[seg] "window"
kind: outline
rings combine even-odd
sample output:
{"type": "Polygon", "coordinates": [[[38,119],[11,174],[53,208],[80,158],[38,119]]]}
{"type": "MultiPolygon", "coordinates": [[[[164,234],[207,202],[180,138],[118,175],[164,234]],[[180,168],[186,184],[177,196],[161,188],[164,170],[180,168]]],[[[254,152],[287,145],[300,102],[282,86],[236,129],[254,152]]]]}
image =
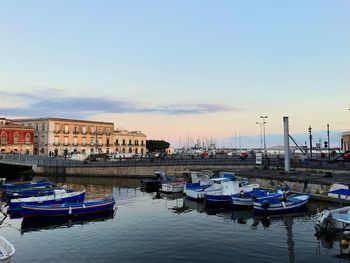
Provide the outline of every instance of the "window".
{"type": "Polygon", "coordinates": [[[138,140],[135,140],[135,145],[139,145],[138,140]]]}
{"type": "Polygon", "coordinates": [[[40,125],[43,127],[41,127],[43,132],[44,130],[45,132],[45,124],[40,125]]]}
{"type": "Polygon", "coordinates": [[[129,145],[132,145],[132,140],[129,140],[129,145]]]}
{"type": "Polygon", "coordinates": [[[64,132],[67,133],[69,132],[69,125],[64,125],[64,132]]]}
{"type": "Polygon", "coordinates": [[[64,144],[67,145],[68,145],[68,137],[66,135],[64,138],[64,144]]]}
{"type": "Polygon", "coordinates": [[[82,133],[85,134],[86,132],[86,126],[83,126],[82,129],[82,133]]]}
{"type": "Polygon", "coordinates": [[[31,140],[31,136],[28,132],[25,137],[25,142],[26,144],[30,144],[31,140]]]}
{"type": "Polygon", "coordinates": [[[73,143],[75,146],[78,145],[78,138],[76,137],[73,138],[73,143]]]}
{"type": "Polygon", "coordinates": [[[57,145],[59,144],[59,138],[60,137],[56,136],[54,138],[54,144],[57,145]]]}
{"type": "Polygon", "coordinates": [[[119,145],[119,142],[117,138],[115,143],[117,144],[115,145],[119,145]]]}
{"type": "Polygon", "coordinates": [[[14,135],[14,144],[18,144],[19,140],[19,136],[17,132],[15,132],[14,135]]]}
{"type": "Polygon", "coordinates": [[[100,136],[98,139],[98,144],[101,145],[102,145],[102,138],[100,136]]]}
{"type": "Polygon", "coordinates": [[[129,148],[129,153],[132,153],[132,148],[129,148]]]}
{"type": "Polygon", "coordinates": [[[94,143],[94,137],[90,137],[90,144],[93,145],[94,143]]]}
{"type": "Polygon", "coordinates": [[[86,137],[83,137],[82,140],[82,144],[85,145],[86,145],[86,137]]]}
{"type": "Polygon", "coordinates": [[[109,145],[109,138],[106,139],[106,144],[109,145]]]}
{"type": "Polygon", "coordinates": [[[121,144],[125,145],[125,139],[123,139],[123,143],[121,144]]]}
{"type": "Polygon", "coordinates": [[[59,124],[57,123],[55,123],[55,131],[58,132],[59,130],[59,124]]]}
{"type": "Polygon", "coordinates": [[[7,137],[6,133],[2,133],[1,136],[1,145],[6,145],[7,143],[7,137]]]}

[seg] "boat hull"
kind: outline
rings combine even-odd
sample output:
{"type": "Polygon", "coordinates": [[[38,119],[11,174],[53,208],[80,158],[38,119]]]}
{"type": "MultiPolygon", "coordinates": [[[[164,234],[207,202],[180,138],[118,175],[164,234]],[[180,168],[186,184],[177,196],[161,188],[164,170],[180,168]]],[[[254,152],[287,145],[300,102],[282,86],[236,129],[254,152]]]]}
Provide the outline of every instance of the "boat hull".
{"type": "Polygon", "coordinates": [[[9,210],[13,212],[21,208],[21,206],[25,204],[30,205],[41,204],[39,205],[55,204],[70,203],[83,202],[85,198],[85,191],[80,191],[82,192],[77,192],[63,193],[45,196],[35,197],[12,199],[9,204],[9,210]]]}
{"type": "Polygon", "coordinates": [[[179,193],[183,192],[184,188],[184,183],[182,182],[175,182],[171,183],[166,183],[162,184],[160,189],[158,190],[165,193],[179,193]]]}
{"type": "Polygon", "coordinates": [[[205,198],[206,205],[211,206],[229,206],[232,204],[231,200],[231,196],[229,195],[213,195],[207,194],[206,193],[205,198]]]}
{"type": "Polygon", "coordinates": [[[115,202],[114,200],[109,200],[105,201],[101,201],[80,203],[67,203],[56,205],[22,205],[22,213],[23,217],[54,217],[77,216],[90,214],[99,213],[111,210],[114,210],[115,202]]]}
{"type": "Polygon", "coordinates": [[[7,263],[11,261],[11,259],[15,252],[15,248],[14,247],[10,242],[0,235],[0,263],[7,263]]]}
{"type": "Polygon", "coordinates": [[[289,198],[285,201],[280,200],[276,198],[272,199],[267,199],[263,198],[262,200],[258,200],[253,202],[254,206],[254,212],[257,213],[285,213],[297,211],[304,208],[306,203],[308,202],[310,196],[308,195],[297,195],[299,196],[295,196],[287,197],[289,198]]]}

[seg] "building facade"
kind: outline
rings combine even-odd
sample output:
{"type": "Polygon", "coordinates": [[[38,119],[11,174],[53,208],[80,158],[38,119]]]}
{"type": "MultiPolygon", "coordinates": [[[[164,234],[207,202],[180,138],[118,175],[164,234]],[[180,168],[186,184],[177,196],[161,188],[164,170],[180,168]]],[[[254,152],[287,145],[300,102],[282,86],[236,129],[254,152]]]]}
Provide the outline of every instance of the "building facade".
{"type": "Polygon", "coordinates": [[[145,155],[146,153],[146,135],[139,131],[138,131],[137,131],[116,130],[115,132],[114,130],[114,147],[115,145],[114,152],[117,153],[127,153],[135,155],[145,155]]]}
{"type": "Polygon", "coordinates": [[[109,154],[124,150],[129,153],[131,147],[133,153],[144,152],[145,154],[145,144],[146,136],[138,132],[131,132],[125,131],[125,135],[123,132],[123,138],[119,138],[120,133],[118,131],[114,131],[114,123],[110,122],[106,122],[79,120],[58,118],[33,118],[31,119],[18,119],[14,120],[15,123],[29,126],[34,128],[34,154],[44,155],[63,156],[75,153],[86,154],[109,154]],[[116,139],[119,143],[125,140],[124,148],[116,144],[116,139]],[[139,145],[140,138],[144,138],[142,142],[144,146],[139,145]],[[129,149],[125,147],[129,145],[129,149]]]}
{"type": "Polygon", "coordinates": [[[34,144],[34,128],[14,124],[12,121],[5,118],[0,118],[0,153],[14,153],[29,154],[33,154],[34,144]]]}
{"type": "Polygon", "coordinates": [[[350,131],[346,132],[343,132],[341,135],[341,147],[343,151],[343,152],[350,151],[350,131]]]}

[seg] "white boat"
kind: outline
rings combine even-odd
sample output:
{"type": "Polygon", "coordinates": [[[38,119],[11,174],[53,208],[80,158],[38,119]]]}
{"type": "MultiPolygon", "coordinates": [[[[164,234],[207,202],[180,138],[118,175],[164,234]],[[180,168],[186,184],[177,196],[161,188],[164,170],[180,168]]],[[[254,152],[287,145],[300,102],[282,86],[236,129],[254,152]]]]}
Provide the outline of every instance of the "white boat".
{"type": "Polygon", "coordinates": [[[0,234],[0,263],[7,263],[11,261],[11,259],[15,252],[15,249],[13,245],[7,240],[2,236],[0,234]]]}
{"type": "Polygon", "coordinates": [[[161,184],[161,187],[159,191],[166,193],[182,193],[184,189],[185,182],[184,181],[180,181],[178,182],[173,182],[165,183],[161,184]]]}
{"type": "Polygon", "coordinates": [[[347,200],[350,200],[350,193],[349,186],[339,183],[333,183],[330,188],[328,192],[328,196],[330,197],[347,200]]]}
{"type": "Polygon", "coordinates": [[[348,207],[337,208],[339,209],[328,210],[326,209],[319,213],[317,215],[315,226],[317,232],[321,233],[323,232],[344,231],[349,231],[350,229],[350,206],[346,206],[348,207]]]}
{"type": "MultiPolygon", "coordinates": [[[[186,184],[186,195],[190,198],[198,200],[202,200],[204,199],[206,194],[213,193],[213,194],[217,193],[222,195],[223,188],[227,189],[231,187],[228,185],[223,186],[225,182],[233,182],[235,179],[234,175],[230,174],[224,174],[219,177],[213,178],[209,180],[199,181],[201,182],[197,183],[186,184]]],[[[224,192],[229,191],[228,189],[224,192]]]]}

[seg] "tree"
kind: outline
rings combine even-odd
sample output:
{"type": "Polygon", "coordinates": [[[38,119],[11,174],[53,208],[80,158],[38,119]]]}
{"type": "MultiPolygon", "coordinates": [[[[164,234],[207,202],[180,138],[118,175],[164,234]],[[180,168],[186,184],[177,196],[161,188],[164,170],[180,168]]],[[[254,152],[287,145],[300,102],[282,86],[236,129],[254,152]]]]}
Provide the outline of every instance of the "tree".
{"type": "Polygon", "coordinates": [[[170,145],[171,144],[163,140],[146,140],[146,147],[149,152],[160,151],[165,151],[165,149],[169,148],[170,145]]]}

